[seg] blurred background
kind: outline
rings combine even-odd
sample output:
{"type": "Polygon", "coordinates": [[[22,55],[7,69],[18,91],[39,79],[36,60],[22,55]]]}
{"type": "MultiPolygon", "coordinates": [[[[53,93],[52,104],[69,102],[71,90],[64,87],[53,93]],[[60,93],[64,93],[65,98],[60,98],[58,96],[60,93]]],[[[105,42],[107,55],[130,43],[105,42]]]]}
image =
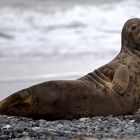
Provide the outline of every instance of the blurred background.
{"type": "Polygon", "coordinates": [[[138,0],[88,0],[0,0],[0,99],[1,99],[14,92],[40,82],[57,79],[75,79],[97,68],[113,59],[119,52],[121,47],[121,30],[124,22],[130,18],[136,17],[140,17],[140,1],[138,0]]]}

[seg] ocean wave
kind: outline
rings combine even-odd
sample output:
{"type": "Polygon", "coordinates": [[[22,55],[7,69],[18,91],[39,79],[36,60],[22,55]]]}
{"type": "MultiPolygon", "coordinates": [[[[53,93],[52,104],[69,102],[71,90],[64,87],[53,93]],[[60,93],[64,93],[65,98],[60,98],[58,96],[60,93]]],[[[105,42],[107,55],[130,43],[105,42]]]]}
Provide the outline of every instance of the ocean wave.
{"type": "Polygon", "coordinates": [[[30,76],[26,77],[27,76],[21,77],[9,77],[11,78],[8,77],[0,78],[0,83],[2,83],[7,82],[5,83],[10,82],[20,82],[35,81],[44,80],[48,79],[46,80],[53,79],[59,79],[60,77],[64,79],[70,77],[77,77],[83,75],[83,72],[69,72],[65,73],[59,73],[47,74],[34,76],[30,76]]]}
{"type": "Polygon", "coordinates": [[[115,50],[117,53],[120,48],[120,35],[121,29],[125,21],[130,18],[137,16],[138,17],[140,16],[139,12],[140,2],[135,0],[129,0],[118,3],[112,4],[107,4],[95,6],[93,5],[88,5],[82,6],[76,5],[70,9],[65,10],[61,9],[57,9],[56,11],[50,12],[43,10],[39,11],[35,9],[24,9],[9,7],[2,7],[0,10],[0,46],[0,57],[5,57],[10,56],[12,57],[26,55],[37,56],[33,54],[37,54],[42,57],[53,54],[58,54],[62,55],[71,54],[84,54],[91,53],[96,54],[101,53],[97,50],[101,49],[103,54],[104,53],[112,54],[115,50]]]}

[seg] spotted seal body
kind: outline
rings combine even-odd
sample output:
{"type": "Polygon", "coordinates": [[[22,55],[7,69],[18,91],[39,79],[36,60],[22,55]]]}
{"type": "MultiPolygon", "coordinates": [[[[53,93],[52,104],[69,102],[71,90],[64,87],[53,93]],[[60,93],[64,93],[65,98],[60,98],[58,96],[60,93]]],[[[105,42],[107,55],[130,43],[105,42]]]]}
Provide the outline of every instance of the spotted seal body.
{"type": "Polygon", "coordinates": [[[64,80],[50,81],[39,84],[20,91],[13,94],[6,98],[0,102],[0,114],[22,116],[35,118],[52,119],[50,120],[59,119],[68,119],[84,117],[92,117],[97,115],[101,115],[106,116],[111,114],[116,116],[129,114],[135,112],[139,108],[140,104],[140,19],[135,18],[127,21],[124,26],[122,32],[122,45],[120,53],[109,63],[78,79],[74,80],[64,80]]]}

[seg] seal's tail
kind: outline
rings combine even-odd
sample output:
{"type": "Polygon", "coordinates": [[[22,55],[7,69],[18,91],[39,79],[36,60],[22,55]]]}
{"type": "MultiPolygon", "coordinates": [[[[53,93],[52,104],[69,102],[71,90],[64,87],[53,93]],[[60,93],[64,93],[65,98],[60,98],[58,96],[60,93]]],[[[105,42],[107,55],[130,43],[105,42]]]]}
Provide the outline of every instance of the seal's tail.
{"type": "Polygon", "coordinates": [[[0,101],[0,115],[4,115],[3,112],[4,114],[4,109],[3,109],[5,101],[5,99],[4,99],[0,101]]]}
{"type": "Polygon", "coordinates": [[[27,90],[23,90],[18,92],[17,92],[0,101],[0,115],[11,115],[16,116],[21,115],[22,117],[22,114],[27,115],[30,110],[31,101],[32,99],[28,91],[27,90]]]}

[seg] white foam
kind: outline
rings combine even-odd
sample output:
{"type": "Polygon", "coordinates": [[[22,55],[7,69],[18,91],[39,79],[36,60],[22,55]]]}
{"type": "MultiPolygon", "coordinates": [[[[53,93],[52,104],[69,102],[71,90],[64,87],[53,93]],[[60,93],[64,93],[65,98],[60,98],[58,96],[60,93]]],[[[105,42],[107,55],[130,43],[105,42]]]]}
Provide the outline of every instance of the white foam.
{"type": "Polygon", "coordinates": [[[137,17],[140,16],[139,11],[140,4],[134,0],[128,0],[123,2],[108,5],[90,6],[91,5],[81,6],[76,5],[73,8],[65,10],[60,9],[52,12],[45,11],[38,11],[34,9],[21,9],[9,7],[4,7],[0,9],[0,32],[11,37],[0,36],[0,53],[4,56],[20,56],[28,54],[31,55],[35,54],[39,52],[40,56],[46,54],[53,54],[89,54],[97,54],[99,53],[98,49],[100,48],[104,54],[109,54],[113,52],[118,52],[120,48],[120,35],[121,29],[125,21],[130,18],[135,16],[137,13],[137,17]]]}

